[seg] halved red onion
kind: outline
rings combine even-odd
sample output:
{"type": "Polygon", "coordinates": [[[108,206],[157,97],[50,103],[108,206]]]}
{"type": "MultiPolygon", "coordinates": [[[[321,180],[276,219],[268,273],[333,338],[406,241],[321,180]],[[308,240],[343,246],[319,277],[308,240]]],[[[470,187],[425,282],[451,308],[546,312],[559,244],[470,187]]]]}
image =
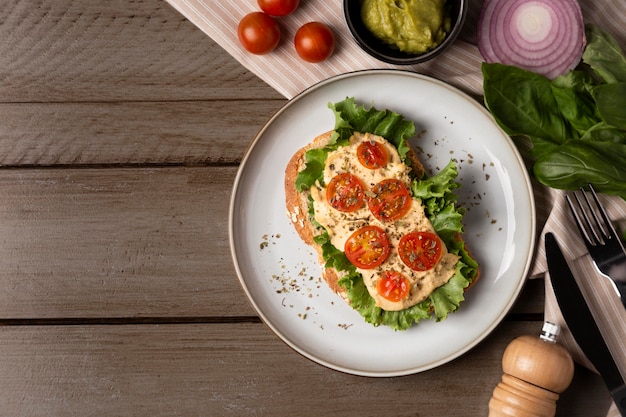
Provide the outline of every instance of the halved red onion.
{"type": "Polygon", "coordinates": [[[484,0],[478,23],[477,41],[479,50],[485,61],[491,63],[496,62],[508,65],[512,65],[541,74],[551,79],[564,74],[576,67],[581,59],[586,43],[582,13],[577,0],[484,0]]]}

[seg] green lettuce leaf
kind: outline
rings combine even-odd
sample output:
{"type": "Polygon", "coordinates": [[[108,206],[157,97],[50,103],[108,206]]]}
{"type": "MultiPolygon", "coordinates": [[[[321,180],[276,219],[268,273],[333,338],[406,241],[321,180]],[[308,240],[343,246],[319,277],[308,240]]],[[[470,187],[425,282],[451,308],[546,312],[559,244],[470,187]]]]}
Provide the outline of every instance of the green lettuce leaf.
{"type": "Polygon", "coordinates": [[[446,284],[436,289],[430,296],[436,320],[440,321],[446,318],[448,314],[458,309],[462,301],[464,301],[464,290],[470,284],[461,273],[456,273],[446,284]]]}
{"type": "MultiPolygon", "coordinates": [[[[463,233],[462,217],[464,213],[463,209],[456,206],[457,197],[454,191],[461,185],[456,182],[458,174],[455,162],[451,161],[448,165],[436,175],[414,180],[411,189],[413,196],[421,200],[425,207],[426,213],[449,252],[460,256],[454,276],[445,284],[437,289],[424,301],[402,311],[387,311],[376,306],[364,283],[362,276],[349,261],[343,252],[333,246],[326,230],[320,226],[315,242],[321,246],[326,267],[333,267],[344,275],[338,282],[345,290],[351,306],[369,323],[375,326],[384,325],[397,330],[405,330],[424,319],[444,320],[448,314],[456,310],[464,299],[464,289],[477,277],[478,265],[466,250],[464,242],[458,237],[463,233]]],[[[297,184],[299,191],[307,189],[317,181],[322,182],[323,170],[326,157],[330,151],[348,144],[353,132],[366,132],[382,136],[395,145],[404,161],[409,150],[407,140],[416,133],[413,123],[405,120],[402,115],[386,110],[380,111],[373,108],[367,109],[363,106],[357,106],[353,98],[348,98],[343,101],[329,105],[336,117],[335,129],[330,144],[323,149],[309,151],[306,156],[307,166],[298,177],[297,184]]],[[[310,213],[312,216],[312,200],[310,200],[310,213]]]]}
{"type": "Polygon", "coordinates": [[[309,188],[319,177],[319,173],[323,171],[325,162],[328,152],[326,149],[311,149],[305,153],[305,160],[306,164],[304,169],[300,171],[295,181],[296,189],[301,192],[309,188]]]}
{"type": "Polygon", "coordinates": [[[335,114],[336,122],[335,130],[339,135],[337,142],[343,144],[347,143],[353,132],[370,133],[382,136],[390,142],[397,148],[402,160],[404,160],[409,149],[407,142],[409,138],[415,135],[415,126],[411,121],[405,120],[403,116],[390,110],[378,110],[373,107],[366,109],[365,106],[357,106],[353,98],[346,98],[344,101],[329,105],[335,114]]]}
{"type": "Polygon", "coordinates": [[[464,299],[464,290],[477,277],[478,265],[468,252],[465,243],[460,237],[463,232],[462,218],[464,213],[464,209],[456,206],[457,195],[453,192],[461,185],[456,180],[458,173],[455,162],[451,160],[447,166],[436,175],[413,183],[412,190],[414,196],[421,199],[427,216],[431,221],[434,228],[446,246],[449,252],[460,256],[454,276],[445,284],[435,290],[427,300],[429,307],[433,312],[437,321],[445,319],[448,314],[456,310],[464,299]]]}
{"type": "Polygon", "coordinates": [[[457,196],[453,191],[461,185],[455,181],[458,174],[455,163],[451,160],[447,166],[436,175],[413,183],[412,190],[413,196],[421,200],[426,209],[426,212],[434,228],[447,245],[451,244],[456,235],[463,232],[462,218],[464,213],[464,209],[456,207],[457,196]]]}

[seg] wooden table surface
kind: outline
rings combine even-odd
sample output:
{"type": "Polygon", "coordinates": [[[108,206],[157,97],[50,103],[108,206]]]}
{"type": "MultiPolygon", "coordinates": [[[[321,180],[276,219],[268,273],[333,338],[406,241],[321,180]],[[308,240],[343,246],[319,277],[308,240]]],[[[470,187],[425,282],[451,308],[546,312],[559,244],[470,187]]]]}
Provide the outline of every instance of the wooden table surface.
{"type": "MultiPolygon", "coordinates": [[[[488,338],[469,353],[436,369],[405,377],[371,378],[350,375],[325,368],[292,351],[261,322],[242,292],[229,253],[227,219],[229,198],[239,162],[259,127],[287,101],[244,67],[162,0],[109,1],[73,0],[5,0],[0,8],[0,341],[0,416],[297,416],[301,415],[458,417],[487,416],[487,403],[501,375],[500,361],[504,348],[515,336],[539,333],[543,317],[543,282],[530,281],[512,312],[488,338]]],[[[604,417],[611,401],[599,377],[578,366],[574,382],[559,401],[558,416],[604,417]]]]}

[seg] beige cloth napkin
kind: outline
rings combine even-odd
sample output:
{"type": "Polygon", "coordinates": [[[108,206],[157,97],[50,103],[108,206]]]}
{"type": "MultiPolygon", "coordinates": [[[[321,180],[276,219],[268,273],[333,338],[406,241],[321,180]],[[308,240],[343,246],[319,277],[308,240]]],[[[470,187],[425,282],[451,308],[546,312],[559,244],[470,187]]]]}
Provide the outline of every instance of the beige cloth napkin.
{"type": "MultiPolygon", "coordinates": [[[[298,10],[291,15],[279,19],[283,38],[278,48],[270,54],[258,56],[247,53],[239,44],[236,31],[239,20],[247,13],[259,10],[256,0],[225,1],[219,0],[166,0],[175,8],[222,47],[243,65],[287,98],[291,98],[316,83],[335,75],[366,69],[392,68],[418,72],[447,82],[479,100],[482,96],[482,77],[480,66],[482,60],[475,43],[475,33],[482,0],[470,0],[466,23],[459,37],[446,53],[429,62],[412,66],[395,66],[378,61],[362,51],[351,37],[344,20],[341,0],[301,0],[298,10]],[[298,57],[292,45],[294,34],[301,25],[310,21],[321,21],[330,25],[335,31],[337,43],[334,55],[322,64],[307,64],[298,57]]],[[[564,249],[594,313],[623,373],[626,378],[626,312],[607,281],[597,275],[564,205],[564,193],[535,185],[538,222],[542,229],[538,243],[536,258],[529,278],[546,277],[546,299],[545,318],[564,326],[560,340],[579,363],[592,368],[579,350],[565,326],[552,292],[544,255],[543,236],[546,231],[553,231],[564,249]]],[[[626,51],[626,32],[623,28],[626,17],[626,0],[580,0],[585,22],[597,24],[613,35],[626,51]]],[[[618,198],[603,198],[615,220],[626,219],[626,202],[618,198]]],[[[620,417],[614,406],[609,411],[608,417],[620,417]]]]}

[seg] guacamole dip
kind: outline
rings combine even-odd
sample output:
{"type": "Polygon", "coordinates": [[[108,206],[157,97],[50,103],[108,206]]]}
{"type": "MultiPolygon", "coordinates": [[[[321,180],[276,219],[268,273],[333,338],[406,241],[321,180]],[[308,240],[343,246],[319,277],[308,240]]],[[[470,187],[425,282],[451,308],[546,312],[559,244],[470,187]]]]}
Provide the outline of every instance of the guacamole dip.
{"type": "Polygon", "coordinates": [[[440,44],[449,32],[451,24],[447,9],[444,5],[446,0],[364,0],[362,5],[361,16],[364,24],[376,37],[404,52],[417,54],[426,52],[440,44]]]}

